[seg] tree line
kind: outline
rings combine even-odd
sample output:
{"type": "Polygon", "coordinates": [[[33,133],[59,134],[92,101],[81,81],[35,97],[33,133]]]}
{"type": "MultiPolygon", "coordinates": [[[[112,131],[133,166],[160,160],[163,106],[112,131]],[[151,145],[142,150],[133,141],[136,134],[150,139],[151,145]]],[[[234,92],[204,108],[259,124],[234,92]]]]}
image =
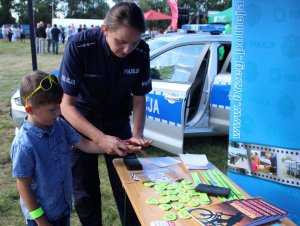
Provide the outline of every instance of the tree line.
{"type": "MultiPolygon", "coordinates": [[[[57,17],[63,16],[66,18],[98,19],[103,19],[110,8],[106,0],[32,0],[34,9],[34,15],[35,21],[43,21],[46,23],[51,23],[52,16],[57,17]]],[[[29,24],[28,7],[28,1],[4,0],[0,0],[0,26],[3,24],[13,24],[17,23],[22,24],[29,24]],[[18,17],[18,22],[13,16],[15,13],[18,17]]],[[[231,0],[178,0],[178,7],[186,8],[190,10],[191,16],[199,12],[203,15],[207,14],[207,10],[223,10],[231,6],[231,0]]],[[[167,0],[125,0],[135,2],[142,8],[142,10],[145,12],[151,9],[171,15],[170,9],[167,0]]],[[[169,21],[149,21],[150,26],[160,26],[165,23],[169,24],[169,21]]],[[[123,0],[113,0],[114,3],[125,1],[123,0]]]]}

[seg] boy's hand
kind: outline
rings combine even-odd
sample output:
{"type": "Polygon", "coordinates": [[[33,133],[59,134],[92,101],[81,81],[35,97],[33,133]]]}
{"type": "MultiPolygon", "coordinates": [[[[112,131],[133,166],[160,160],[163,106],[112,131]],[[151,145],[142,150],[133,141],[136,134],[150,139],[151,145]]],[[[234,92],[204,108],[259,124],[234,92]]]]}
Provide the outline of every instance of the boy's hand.
{"type": "Polygon", "coordinates": [[[110,155],[113,155],[126,156],[128,151],[127,148],[126,144],[120,139],[116,137],[107,135],[102,135],[98,141],[93,141],[89,140],[84,137],[81,137],[80,142],[74,146],[85,152],[90,153],[98,153],[96,154],[102,153],[106,153],[110,155]]]}
{"type": "Polygon", "coordinates": [[[127,155],[127,147],[125,143],[120,139],[116,137],[107,135],[104,135],[100,140],[100,142],[97,142],[101,150],[110,155],[114,155],[125,156],[127,155]]]}
{"type": "Polygon", "coordinates": [[[44,214],[43,216],[42,216],[39,218],[38,218],[35,220],[38,226],[53,226],[47,219],[44,214]]]}

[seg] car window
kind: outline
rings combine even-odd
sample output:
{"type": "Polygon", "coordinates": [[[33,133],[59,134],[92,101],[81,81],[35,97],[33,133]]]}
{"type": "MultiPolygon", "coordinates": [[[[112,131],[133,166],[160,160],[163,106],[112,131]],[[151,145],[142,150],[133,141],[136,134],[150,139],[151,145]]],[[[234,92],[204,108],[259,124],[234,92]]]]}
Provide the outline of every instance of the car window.
{"type": "Polygon", "coordinates": [[[204,45],[185,45],[187,46],[182,46],[175,48],[163,53],[155,58],[151,60],[150,64],[151,70],[151,75],[152,79],[164,80],[169,82],[173,82],[188,83],[190,76],[194,66],[198,63],[198,59],[200,54],[204,47],[204,45]]]}
{"type": "MultiPolygon", "coordinates": [[[[225,60],[224,61],[224,62],[220,71],[217,72],[220,73],[231,73],[231,51],[229,51],[228,55],[227,55],[225,60]]],[[[220,60],[218,66],[219,67],[220,65],[220,60]]]]}
{"type": "Polygon", "coordinates": [[[149,46],[150,50],[151,51],[152,51],[166,44],[168,44],[168,42],[164,40],[156,39],[152,39],[154,40],[150,40],[147,42],[149,46]]]}

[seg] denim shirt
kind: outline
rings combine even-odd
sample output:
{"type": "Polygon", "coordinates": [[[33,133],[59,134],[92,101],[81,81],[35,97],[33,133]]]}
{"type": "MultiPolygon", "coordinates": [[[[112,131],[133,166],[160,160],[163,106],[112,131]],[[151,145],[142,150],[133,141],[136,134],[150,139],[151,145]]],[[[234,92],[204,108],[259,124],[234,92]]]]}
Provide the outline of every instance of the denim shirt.
{"type": "MultiPolygon", "coordinates": [[[[11,152],[11,157],[13,165],[12,176],[18,178],[32,177],[31,188],[39,204],[43,209],[48,220],[56,220],[71,213],[72,199],[72,184],[71,163],[70,156],[71,146],[79,142],[80,138],[79,134],[62,119],[58,117],[54,124],[46,131],[32,124],[26,119],[25,120],[19,132],[12,143],[11,152]]],[[[31,219],[29,212],[20,196],[20,203],[24,215],[27,219],[31,219]]]]}

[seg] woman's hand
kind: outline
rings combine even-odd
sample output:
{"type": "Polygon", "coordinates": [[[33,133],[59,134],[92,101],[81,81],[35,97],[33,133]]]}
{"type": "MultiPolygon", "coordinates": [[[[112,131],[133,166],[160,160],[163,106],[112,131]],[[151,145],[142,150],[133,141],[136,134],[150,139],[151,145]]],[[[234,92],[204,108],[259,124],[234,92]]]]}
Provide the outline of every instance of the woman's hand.
{"type": "Polygon", "coordinates": [[[147,156],[147,153],[142,149],[148,147],[154,142],[151,140],[145,140],[141,138],[137,138],[133,137],[129,139],[124,141],[127,146],[128,150],[128,153],[140,153],[145,156],[147,156]]]}

